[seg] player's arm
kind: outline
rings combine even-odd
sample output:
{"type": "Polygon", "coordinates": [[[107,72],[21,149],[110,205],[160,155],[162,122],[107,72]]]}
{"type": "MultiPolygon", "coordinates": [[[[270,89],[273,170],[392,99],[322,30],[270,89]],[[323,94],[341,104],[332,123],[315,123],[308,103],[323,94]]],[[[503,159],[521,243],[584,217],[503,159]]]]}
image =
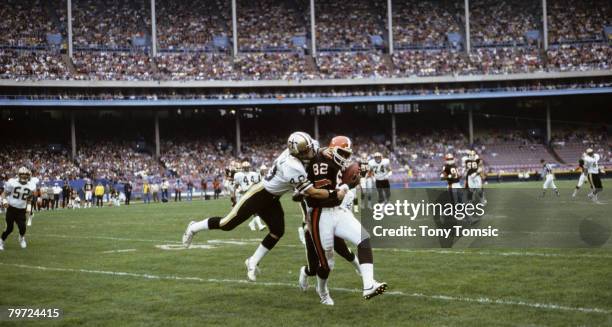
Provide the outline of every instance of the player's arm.
{"type": "Polygon", "coordinates": [[[340,187],[339,189],[335,190],[317,189],[312,186],[305,191],[304,194],[309,197],[320,200],[327,199],[334,199],[336,198],[341,201],[344,197],[348,188],[349,187],[340,187]]]}

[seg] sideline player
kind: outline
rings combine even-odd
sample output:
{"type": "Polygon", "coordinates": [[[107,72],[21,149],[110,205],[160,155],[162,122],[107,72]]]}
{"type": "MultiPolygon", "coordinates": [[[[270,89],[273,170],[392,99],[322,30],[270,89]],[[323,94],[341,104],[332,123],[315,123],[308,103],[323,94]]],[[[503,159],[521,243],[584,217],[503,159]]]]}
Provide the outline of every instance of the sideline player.
{"type": "MultiPolygon", "coordinates": [[[[251,164],[247,161],[243,161],[240,167],[240,170],[236,172],[233,179],[234,181],[233,189],[234,187],[236,201],[239,201],[244,194],[249,190],[249,188],[261,181],[261,177],[259,173],[251,171],[251,164]]],[[[261,230],[265,229],[265,225],[263,225],[259,216],[255,216],[248,225],[250,229],[254,231],[257,229],[261,230]]]]}
{"type": "MultiPolygon", "coordinates": [[[[347,240],[357,246],[359,269],[363,283],[363,298],[369,299],[386,291],[388,284],[377,282],[374,278],[373,255],[369,235],[363,228],[359,221],[355,218],[351,210],[341,205],[343,200],[337,199],[318,199],[306,196],[306,202],[309,208],[310,216],[308,227],[319,263],[317,270],[317,285],[316,289],[322,304],[329,305],[335,305],[330,295],[327,283],[329,275],[334,265],[333,251],[336,237],[347,240]]],[[[330,141],[329,148],[333,155],[331,159],[319,154],[313,158],[307,168],[308,178],[315,188],[333,190],[337,188],[342,169],[347,167],[352,153],[352,143],[350,139],[344,136],[336,136],[330,141]]],[[[340,189],[348,189],[349,185],[342,185],[340,189]]]]}
{"type": "Polygon", "coordinates": [[[6,213],[6,229],[2,234],[0,240],[0,250],[4,250],[4,243],[13,230],[15,222],[17,224],[19,232],[19,236],[18,240],[21,248],[26,248],[27,244],[25,239],[26,229],[26,208],[31,196],[36,187],[36,183],[32,180],[30,171],[25,167],[19,168],[17,178],[10,179],[4,186],[4,191],[0,196],[3,207],[7,208],[6,213]]]}
{"type": "Polygon", "coordinates": [[[83,187],[83,191],[85,196],[85,201],[84,208],[91,208],[93,203],[93,194],[94,186],[91,180],[92,179],[87,178],[83,187]]]}
{"type": "Polygon", "coordinates": [[[316,189],[308,179],[304,164],[309,162],[319,151],[318,144],[305,132],[294,132],[289,137],[287,143],[287,149],[278,156],[264,181],[250,188],[239,201],[225,217],[213,216],[198,222],[192,221],[187,227],[183,235],[182,241],[185,246],[189,247],[195,234],[203,230],[218,229],[225,231],[230,231],[245,221],[254,214],[258,214],[268,227],[269,232],[258,247],[253,255],[244,261],[247,268],[247,276],[249,280],[255,281],[258,270],[258,264],[263,258],[278,242],[284,233],[284,213],[280,201],[282,195],[295,189],[300,193],[316,199],[343,199],[346,190],[330,190],[316,189]]]}
{"type": "Polygon", "coordinates": [[[441,180],[446,181],[448,189],[451,199],[452,203],[458,203],[462,202],[462,195],[460,191],[463,188],[460,183],[460,174],[453,155],[449,153],[445,155],[445,162],[440,176],[441,180]]]}
{"type": "Polygon", "coordinates": [[[588,195],[595,203],[599,203],[599,195],[603,189],[603,187],[600,176],[600,169],[599,165],[600,155],[594,152],[590,147],[583,156],[583,159],[585,163],[585,167],[587,168],[588,176],[589,181],[592,186],[592,190],[588,195]]]}
{"type": "Polygon", "coordinates": [[[541,159],[542,168],[541,175],[544,180],[543,188],[543,192],[540,198],[544,198],[547,189],[552,188],[555,194],[558,196],[560,195],[555,183],[554,182],[554,174],[553,169],[550,163],[548,163],[543,159],[541,159]]]}
{"type": "Polygon", "coordinates": [[[487,202],[484,196],[482,177],[483,169],[482,165],[482,161],[474,150],[470,150],[469,154],[465,160],[464,164],[466,175],[465,180],[466,188],[468,189],[469,193],[470,200],[474,200],[484,204],[487,202]]]}
{"type": "Polygon", "coordinates": [[[578,161],[578,166],[576,170],[580,172],[580,175],[576,186],[572,194],[572,198],[575,198],[579,191],[586,181],[588,181],[589,183],[590,188],[592,189],[592,187],[588,178],[588,172],[586,168],[585,167],[585,162],[583,158],[581,157],[578,161]]]}
{"type": "Polygon", "coordinates": [[[383,157],[380,152],[376,152],[373,156],[374,158],[369,161],[368,165],[374,176],[375,181],[375,185],[378,193],[378,203],[385,203],[390,201],[390,184],[389,180],[392,174],[392,171],[390,167],[390,163],[389,159],[383,157]]]}
{"type": "Polygon", "coordinates": [[[360,168],[360,176],[361,176],[359,188],[360,188],[360,194],[362,208],[372,208],[372,195],[373,181],[372,173],[368,164],[367,154],[363,153],[361,157],[358,161],[360,168]]]}

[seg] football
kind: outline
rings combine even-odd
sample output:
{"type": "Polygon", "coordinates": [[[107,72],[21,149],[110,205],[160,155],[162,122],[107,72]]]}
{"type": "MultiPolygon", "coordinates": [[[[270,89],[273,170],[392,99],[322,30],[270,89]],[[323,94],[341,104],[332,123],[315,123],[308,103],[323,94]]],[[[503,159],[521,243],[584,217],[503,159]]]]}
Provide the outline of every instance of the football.
{"type": "Polygon", "coordinates": [[[359,185],[361,176],[360,175],[360,167],[358,163],[353,163],[343,170],[342,175],[342,182],[347,185],[351,188],[353,188],[359,185]]]}

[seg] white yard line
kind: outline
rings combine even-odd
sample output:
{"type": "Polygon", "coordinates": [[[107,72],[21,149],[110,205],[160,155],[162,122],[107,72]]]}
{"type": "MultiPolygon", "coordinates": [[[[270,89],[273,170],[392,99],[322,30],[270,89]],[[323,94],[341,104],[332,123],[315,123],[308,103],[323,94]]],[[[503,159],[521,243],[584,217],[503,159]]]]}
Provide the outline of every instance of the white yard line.
{"type": "Polygon", "coordinates": [[[117,250],[112,250],[100,252],[106,254],[114,253],[118,253],[133,252],[137,250],[135,249],[121,249],[117,250]]]}
{"type": "MultiPolygon", "coordinates": [[[[522,252],[518,251],[510,251],[502,250],[498,252],[489,250],[470,251],[439,249],[406,249],[384,248],[376,248],[375,251],[382,251],[414,253],[422,253],[462,255],[506,256],[529,257],[571,258],[585,258],[608,259],[612,259],[612,254],[592,254],[588,253],[580,254],[575,254],[553,253],[529,251],[522,252]]],[[[70,239],[95,239],[132,242],[142,242],[164,244],[181,244],[181,241],[167,240],[138,239],[104,236],[84,236],[70,235],[48,234],[37,234],[33,237],[52,237],[70,239]]],[[[241,239],[234,238],[230,239],[215,239],[207,240],[206,243],[192,243],[195,244],[222,244],[238,246],[251,245],[259,243],[260,239],[241,239]]],[[[281,244],[277,246],[290,247],[294,247],[303,248],[302,244],[281,244]]]]}
{"type": "MultiPolygon", "coordinates": [[[[297,284],[281,282],[250,282],[246,280],[224,279],[193,277],[166,275],[143,274],[139,273],[96,270],[38,266],[4,263],[0,262],[0,265],[4,266],[35,270],[76,273],[93,274],[146,279],[155,280],[165,280],[188,281],[219,284],[245,284],[263,287],[280,287],[297,288],[297,284]]],[[[492,304],[514,306],[520,306],[538,309],[576,312],[606,314],[611,314],[612,310],[608,309],[569,306],[550,303],[544,303],[530,302],[522,300],[515,300],[499,299],[487,297],[480,297],[474,298],[459,296],[437,295],[399,291],[388,291],[387,295],[403,297],[424,298],[424,299],[485,304],[492,304]]],[[[330,288],[334,291],[354,293],[362,293],[361,289],[339,288],[330,288]]]]}

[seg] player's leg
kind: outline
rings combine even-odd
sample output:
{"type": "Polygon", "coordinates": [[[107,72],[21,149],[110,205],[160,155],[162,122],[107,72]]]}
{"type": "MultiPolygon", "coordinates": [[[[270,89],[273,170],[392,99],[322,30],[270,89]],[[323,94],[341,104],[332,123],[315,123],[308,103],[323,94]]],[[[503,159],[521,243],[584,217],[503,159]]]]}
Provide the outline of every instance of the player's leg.
{"type": "Polygon", "coordinates": [[[361,274],[360,270],[359,261],[357,257],[348,247],[344,239],[338,237],[334,237],[334,251],[343,258],[350,263],[351,263],[358,274],[361,274]]]}
{"type": "Polygon", "coordinates": [[[265,201],[262,197],[265,191],[262,186],[257,188],[253,188],[247,192],[225,217],[216,216],[210,217],[198,222],[192,221],[188,226],[183,236],[183,244],[188,247],[189,246],[194,235],[199,232],[204,230],[219,229],[226,231],[231,230],[245,221],[252,215],[262,208],[263,205],[267,205],[269,201],[265,201]]]}
{"type": "Polygon", "coordinates": [[[372,249],[370,243],[370,236],[350,211],[340,208],[336,212],[338,220],[335,230],[335,235],[356,245],[358,249],[358,257],[363,285],[363,294],[364,298],[369,299],[385,292],[387,288],[387,284],[377,282],[374,278],[374,270],[372,249]]]}
{"type": "Polygon", "coordinates": [[[384,192],[383,187],[381,181],[376,180],[375,184],[378,196],[378,203],[382,203],[385,201],[384,198],[384,192]]]}
{"type": "MultiPolygon", "coordinates": [[[[254,281],[256,280],[257,267],[260,261],[266,256],[268,252],[272,250],[284,234],[285,227],[284,218],[284,213],[279,199],[275,197],[275,198],[258,209],[257,212],[268,227],[269,231],[262,241],[258,246],[253,255],[246,259],[245,264],[247,268],[247,276],[249,280],[254,281]]],[[[266,192],[267,196],[272,196],[266,192]]]]}
{"type": "Polygon", "coordinates": [[[27,244],[25,238],[26,228],[26,210],[17,210],[15,217],[15,222],[17,225],[19,233],[19,243],[21,248],[26,248],[27,244]]]}
{"type": "Polygon", "coordinates": [[[308,228],[304,228],[304,242],[306,258],[307,265],[300,267],[300,274],[298,282],[300,288],[304,291],[306,291],[308,287],[308,277],[314,277],[317,273],[319,263],[314,243],[310,232],[308,228]]]}
{"type": "Polygon", "coordinates": [[[389,180],[385,180],[383,184],[384,185],[385,201],[388,202],[390,201],[391,193],[391,189],[389,180]]]}
{"type": "Polygon", "coordinates": [[[599,199],[598,198],[603,189],[603,184],[602,186],[600,175],[598,174],[591,174],[592,177],[591,177],[593,189],[593,196],[592,198],[594,202],[599,203],[599,199]]]}
{"type": "Polygon", "coordinates": [[[333,210],[328,208],[312,208],[311,220],[312,236],[319,264],[317,271],[317,286],[316,290],[320,297],[321,303],[327,305],[334,305],[334,301],[329,294],[328,281],[329,275],[333,266],[333,252],[334,230],[334,221],[333,210]]]}
{"type": "Polygon", "coordinates": [[[576,185],[574,190],[572,194],[572,196],[574,199],[581,188],[584,183],[586,179],[585,174],[583,173],[581,173],[578,180],[577,185],[576,185]]]}
{"type": "Polygon", "coordinates": [[[547,189],[550,188],[552,180],[552,176],[548,175],[546,175],[545,178],[545,180],[543,184],[543,189],[541,197],[544,198],[547,189]]]}
{"type": "Polygon", "coordinates": [[[2,234],[1,233],[0,242],[0,250],[4,250],[4,242],[12,232],[14,227],[14,223],[16,218],[15,208],[11,207],[8,207],[6,211],[6,218],[5,216],[6,224],[6,228],[2,234]]]}
{"type": "Polygon", "coordinates": [[[560,196],[558,189],[554,181],[554,178],[551,178],[551,186],[553,190],[556,195],[556,196],[560,196]]]}

